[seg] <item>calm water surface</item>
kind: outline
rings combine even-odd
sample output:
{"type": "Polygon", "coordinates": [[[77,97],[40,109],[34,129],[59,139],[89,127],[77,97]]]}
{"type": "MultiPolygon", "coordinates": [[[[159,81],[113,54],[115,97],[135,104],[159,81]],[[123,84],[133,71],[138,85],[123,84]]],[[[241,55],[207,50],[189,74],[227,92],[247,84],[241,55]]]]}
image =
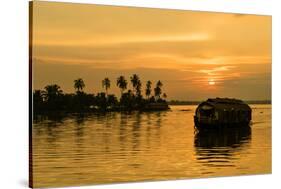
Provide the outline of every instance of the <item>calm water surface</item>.
{"type": "Polygon", "coordinates": [[[82,116],[74,115],[58,119],[44,118],[33,121],[33,159],[34,187],[43,187],[68,186],[131,181],[159,180],[207,177],[250,174],[258,174],[271,173],[271,105],[252,105],[253,111],[253,123],[250,129],[239,129],[207,133],[194,131],[193,117],[196,106],[171,106],[171,111],[163,112],[154,112],[140,113],[136,112],[129,114],[116,112],[98,115],[82,116]]]}

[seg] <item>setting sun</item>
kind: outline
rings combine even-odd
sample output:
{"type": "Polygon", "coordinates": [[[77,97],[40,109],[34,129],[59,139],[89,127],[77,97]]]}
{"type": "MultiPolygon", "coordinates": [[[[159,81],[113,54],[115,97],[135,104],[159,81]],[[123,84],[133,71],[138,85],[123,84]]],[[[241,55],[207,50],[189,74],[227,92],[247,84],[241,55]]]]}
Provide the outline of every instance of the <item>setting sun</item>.
{"type": "Polygon", "coordinates": [[[215,85],[217,83],[213,80],[209,80],[208,83],[210,85],[215,85]]]}

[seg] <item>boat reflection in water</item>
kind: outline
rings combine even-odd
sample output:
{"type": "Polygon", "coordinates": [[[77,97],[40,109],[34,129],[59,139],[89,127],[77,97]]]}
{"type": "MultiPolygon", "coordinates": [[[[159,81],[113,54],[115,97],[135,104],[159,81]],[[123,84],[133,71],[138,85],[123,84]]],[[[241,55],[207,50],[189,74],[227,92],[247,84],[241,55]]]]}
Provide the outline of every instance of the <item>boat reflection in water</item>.
{"type": "Polygon", "coordinates": [[[195,131],[194,144],[197,161],[208,167],[218,168],[217,169],[225,167],[235,167],[235,163],[241,158],[243,158],[243,149],[247,148],[251,139],[251,126],[245,126],[241,127],[237,126],[239,127],[224,128],[213,130],[197,130],[195,131]]]}

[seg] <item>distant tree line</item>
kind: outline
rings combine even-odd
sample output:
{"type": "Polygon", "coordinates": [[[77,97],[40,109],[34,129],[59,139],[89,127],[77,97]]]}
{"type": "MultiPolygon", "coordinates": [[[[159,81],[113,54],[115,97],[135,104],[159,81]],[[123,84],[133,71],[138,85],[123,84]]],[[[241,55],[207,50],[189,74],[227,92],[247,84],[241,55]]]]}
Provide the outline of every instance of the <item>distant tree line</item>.
{"type": "Polygon", "coordinates": [[[203,101],[185,101],[175,100],[171,100],[167,103],[170,105],[197,105],[201,103],[203,101]]]}
{"type": "Polygon", "coordinates": [[[120,88],[120,100],[114,94],[110,94],[109,90],[111,86],[111,82],[109,78],[104,78],[101,83],[105,91],[94,94],[89,94],[83,91],[85,84],[82,78],[74,79],[74,85],[75,93],[64,93],[61,88],[61,87],[56,84],[49,85],[45,86],[44,90],[37,90],[33,91],[33,113],[44,113],[61,111],[66,112],[78,112],[101,111],[124,111],[141,110],[145,109],[148,105],[155,104],[167,104],[166,101],[167,95],[162,92],[163,83],[160,80],[156,82],[155,86],[152,90],[152,82],[147,80],[146,84],[145,93],[145,98],[143,97],[142,92],[142,84],[140,79],[138,75],[134,74],[129,78],[133,88],[127,90],[128,85],[128,81],[122,76],[118,77],[116,81],[116,85],[120,88]]]}

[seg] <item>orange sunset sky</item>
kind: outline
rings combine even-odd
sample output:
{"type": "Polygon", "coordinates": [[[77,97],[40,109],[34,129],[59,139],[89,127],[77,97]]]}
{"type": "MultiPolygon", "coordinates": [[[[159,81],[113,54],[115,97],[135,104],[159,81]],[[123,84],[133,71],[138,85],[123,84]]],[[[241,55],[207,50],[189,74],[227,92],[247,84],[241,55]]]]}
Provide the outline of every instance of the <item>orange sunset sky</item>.
{"type": "Polygon", "coordinates": [[[130,76],[135,73],[141,77],[144,91],[146,81],[151,80],[154,85],[157,80],[161,80],[164,84],[163,89],[167,94],[169,100],[202,100],[209,97],[229,97],[240,98],[244,100],[260,100],[271,99],[271,16],[247,15],[175,10],[123,7],[82,4],[46,2],[36,1],[33,5],[33,58],[33,89],[42,89],[48,84],[59,84],[64,92],[74,92],[73,81],[79,77],[84,79],[86,86],[85,91],[92,93],[103,91],[101,81],[107,76],[111,81],[110,93],[120,94],[120,90],[116,86],[116,78],[121,75],[125,76],[128,81],[130,76]]]}

